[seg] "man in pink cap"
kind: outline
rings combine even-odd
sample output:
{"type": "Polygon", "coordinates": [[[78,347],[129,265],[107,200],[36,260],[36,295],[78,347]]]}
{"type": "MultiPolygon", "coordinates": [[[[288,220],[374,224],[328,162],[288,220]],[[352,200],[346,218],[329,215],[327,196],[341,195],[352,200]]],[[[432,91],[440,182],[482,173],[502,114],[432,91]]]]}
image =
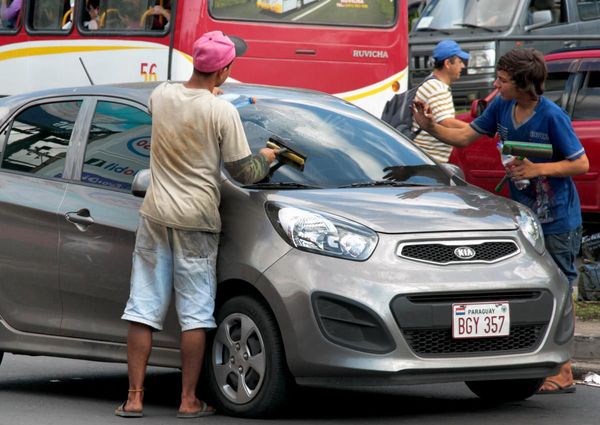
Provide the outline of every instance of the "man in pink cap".
{"type": "Polygon", "coordinates": [[[128,398],[114,413],[123,417],[142,417],[145,370],[151,350],[153,331],[160,331],[174,290],[181,334],[182,392],[177,417],[192,418],[214,414],[214,408],[196,398],[196,389],[205,350],[205,330],[216,327],[213,315],[216,286],[216,260],[221,223],[219,215],[220,191],[220,159],[234,179],[246,185],[265,178],[277,152],[264,148],[255,157],[251,154],[237,109],[230,103],[213,95],[213,91],[228,78],[234,58],[244,52],[219,30],[203,34],[193,45],[193,74],[185,84],[166,82],[158,86],[150,96],[149,109],[153,115],[150,164],[151,182],[140,210],[140,216],[133,259],[130,296],[122,318],[130,322],[127,341],[129,387],[128,398]]]}

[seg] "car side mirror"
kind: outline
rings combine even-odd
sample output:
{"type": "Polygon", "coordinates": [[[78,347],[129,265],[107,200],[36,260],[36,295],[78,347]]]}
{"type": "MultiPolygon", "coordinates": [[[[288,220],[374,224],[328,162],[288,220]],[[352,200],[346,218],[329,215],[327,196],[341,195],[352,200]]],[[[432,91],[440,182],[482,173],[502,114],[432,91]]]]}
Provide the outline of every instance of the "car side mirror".
{"type": "Polygon", "coordinates": [[[543,27],[553,22],[552,12],[549,10],[542,10],[540,11],[536,11],[532,13],[530,22],[532,23],[525,26],[523,30],[527,32],[539,28],[543,27]]]}
{"type": "Polygon", "coordinates": [[[487,106],[487,101],[483,99],[477,99],[472,102],[471,109],[470,113],[473,118],[476,118],[480,116],[486,108],[487,106]]]}
{"type": "Polygon", "coordinates": [[[151,174],[149,169],[143,169],[137,172],[135,176],[132,183],[132,187],[131,191],[134,196],[140,197],[144,197],[149,186],[150,182],[150,178],[151,174]]]}

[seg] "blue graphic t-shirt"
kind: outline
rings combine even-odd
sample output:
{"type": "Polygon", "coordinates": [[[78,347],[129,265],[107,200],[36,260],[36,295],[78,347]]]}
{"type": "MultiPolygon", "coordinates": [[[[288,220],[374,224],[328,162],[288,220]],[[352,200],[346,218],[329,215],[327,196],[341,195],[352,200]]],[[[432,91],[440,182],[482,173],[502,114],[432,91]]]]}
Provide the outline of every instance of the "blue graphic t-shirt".
{"type": "MultiPolygon", "coordinates": [[[[514,119],[515,100],[503,100],[499,95],[480,116],[470,126],[477,132],[492,137],[497,132],[501,141],[517,141],[521,142],[553,144],[553,158],[549,160],[534,158],[528,158],[532,163],[555,162],[565,159],[574,160],[582,156],[585,152],[574,132],[568,116],[560,107],[542,96],[532,115],[518,126],[514,119]]],[[[572,177],[550,177],[542,176],[532,179],[528,187],[522,190],[517,190],[513,182],[510,182],[511,198],[531,208],[541,222],[545,234],[557,234],[567,232],[581,225],[581,212],[579,199],[572,177]]]]}

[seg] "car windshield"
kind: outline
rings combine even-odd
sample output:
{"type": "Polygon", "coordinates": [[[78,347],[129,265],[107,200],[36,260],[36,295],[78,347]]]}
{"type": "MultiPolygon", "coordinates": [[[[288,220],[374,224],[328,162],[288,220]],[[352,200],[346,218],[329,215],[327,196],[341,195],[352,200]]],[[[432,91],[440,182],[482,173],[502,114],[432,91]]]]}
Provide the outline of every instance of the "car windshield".
{"type": "Polygon", "coordinates": [[[315,187],[339,187],[381,185],[449,185],[450,176],[421,151],[395,131],[371,115],[353,105],[336,99],[323,96],[315,103],[310,96],[300,99],[261,98],[254,103],[236,101],[251,149],[255,153],[265,146],[268,139],[275,139],[277,144],[288,148],[298,161],[284,161],[280,164],[273,164],[270,175],[260,184],[292,188],[315,187]]]}
{"type": "Polygon", "coordinates": [[[416,31],[441,30],[467,28],[472,28],[493,29],[499,30],[509,27],[512,21],[520,0],[433,0],[425,9],[421,17],[416,26],[416,31]]]}

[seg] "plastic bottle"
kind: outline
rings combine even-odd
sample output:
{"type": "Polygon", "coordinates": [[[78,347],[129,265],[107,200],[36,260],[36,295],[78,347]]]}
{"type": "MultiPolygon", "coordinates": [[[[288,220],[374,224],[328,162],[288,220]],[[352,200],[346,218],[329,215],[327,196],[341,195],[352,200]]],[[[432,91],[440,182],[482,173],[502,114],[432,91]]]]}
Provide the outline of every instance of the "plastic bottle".
{"type": "MultiPolygon", "coordinates": [[[[507,163],[508,164],[514,159],[513,155],[502,154],[502,143],[498,143],[498,145],[497,146],[501,154],[501,160],[504,167],[507,168],[507,163]]],[[[522,190],[529,186],[531,180],[527,179],[523,179],[521,180],[513,181],[514,184],[517,190],[522,190]]],[[[507,170],[509,173],[508,168],[507,170]]]]}
{"type": "Polygon", "coordinates": [[[238,109],[250,104],[255,104],[256,102],[255,98],[242,95],[229,94],[225,93],[226,94],[219,95],[219,97],[230,102],[238,109]]]}

